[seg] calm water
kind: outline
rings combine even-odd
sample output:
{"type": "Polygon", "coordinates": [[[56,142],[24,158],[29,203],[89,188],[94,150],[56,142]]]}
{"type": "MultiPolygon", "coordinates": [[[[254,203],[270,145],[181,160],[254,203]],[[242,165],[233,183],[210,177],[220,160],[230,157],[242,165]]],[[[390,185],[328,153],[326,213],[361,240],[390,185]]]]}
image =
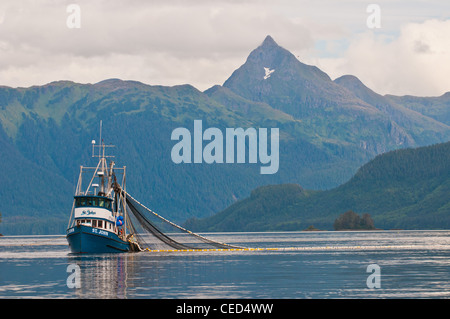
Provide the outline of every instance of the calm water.
{"type": "Polygon", "coordinates": [[[65,238],[61,236],[0,237],[0,298],[380,298],[450,298],[450,231],[377,231],[373,232],[292,232],[270,233],[225,233],[204,235],[215,240],[248,247],[292,247],[294,249],[267,251],[204,252],[132,253],[79,256],[70,255],[65,238]],[[380,288],[368,288],[366,280],[372,274],[366,271],[370,264],[377,264],[380,268],[380,288]],[[67,281],[69,276],[68,265],[79,265],[79,277],[80,288],[68,288],[67,281]]]}

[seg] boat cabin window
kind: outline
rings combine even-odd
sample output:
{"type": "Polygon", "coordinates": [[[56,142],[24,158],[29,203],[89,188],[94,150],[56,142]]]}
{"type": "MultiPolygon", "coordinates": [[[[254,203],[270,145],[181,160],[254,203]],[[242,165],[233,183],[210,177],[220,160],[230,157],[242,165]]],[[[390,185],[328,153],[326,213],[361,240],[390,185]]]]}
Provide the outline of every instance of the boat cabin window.
{"type": "Polygon", "coordinates": [[[111,210],[112,206],[112,201],[108,199],[99,197],[76,197],[75,203],[75,207],[98,207],[105,208],[111,210]]]}
{"type": "Polygon", "coordinates": [[[80,222],[82,225],[91,226],[91,220],[81,220],[80,222]]]}
{"type": "Polygon", "coordinates": [[[105,220],[100,220],[92,219],[94,220],[84,219],[80,219],[75,223],[78,225],[84,225],[89,226],[94,228],[98,228],[115,231],[115,228],[113,223],[105,220]]]}

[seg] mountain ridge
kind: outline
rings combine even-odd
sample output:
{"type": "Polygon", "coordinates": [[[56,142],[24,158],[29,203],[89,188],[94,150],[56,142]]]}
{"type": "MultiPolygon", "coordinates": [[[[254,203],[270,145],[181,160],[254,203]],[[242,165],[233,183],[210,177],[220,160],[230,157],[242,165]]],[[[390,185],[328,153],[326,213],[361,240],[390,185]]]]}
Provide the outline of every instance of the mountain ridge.
{"type": "Polygon", "coordinates": [[[423,127],[432,135],[437,135],[439,141],[443,142],[448,134],[449,127],[422,114],[401,107],[369,89],[358,78],[359,86],[355,93],[346,83],[344,76],[332,81],[328,75],[314,66],[309,66],[298,61],[296,56],[279,46],[269,35],[261,45],[251,52],[245,63],[235,71],[223,85],[235,93],[247,99],[265,103],[303,121],[311,136],[317,134],[316,129],[320,117],[327,117],[331,129],[322,132],[321,138],[356,143],[351,138],[355,133],[347,131],[357,131],[356,136],[367,136],[361,142],[361,146],[370,150],[375,154],[386,151],[399,145],[410,146],[417,146],[425,144],[421,137],[423,127]],[[382,139],[377,141],[366,135],[368,124],[372,131],[378,130],[377,135],[382,139]],[[264,71],[267,67],[273,70],[269,78],[264,77],[264,71]],[[366,94],[360,94],[363,88],[366,94]]]}
{"type": "Polygon", "coordinates": [[[311,225],[326,230],[332,230],[334,221],[339,215],[349,210],[361,213],[368,213],[373,217],[376,227],[384,229],[396,228],[411,229],[448,229],[450,225],[450,199],[447,195],[450,191],[450,142],[423,147],[397,150],[379,155],[359,169],[349,181],[333,189],[325,191],[316,191],[306,190],[296,184],[286,184],[262,186],[252,191],[249,197],[235,203],[213,216],[201,219],[190,219],[183,225],[194,231],[258,231],[303,230],[311,225]]]}

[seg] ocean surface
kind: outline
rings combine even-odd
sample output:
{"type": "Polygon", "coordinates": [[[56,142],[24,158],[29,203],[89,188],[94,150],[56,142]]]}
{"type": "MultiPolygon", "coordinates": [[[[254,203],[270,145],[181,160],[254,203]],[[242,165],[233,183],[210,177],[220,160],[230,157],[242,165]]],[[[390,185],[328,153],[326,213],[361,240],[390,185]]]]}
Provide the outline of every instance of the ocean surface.
{"type": "Polygon", "coordinates": [[[367,232],[281,232],[259,233],[211,233],[203,235],[217,241],[253,248],[277,248],[273,250],[241,251],[175,252],[149,252],[89,255],[78,256],[70,254],[65,237],[61,235],[49,236],[0,236],[0,298],[149,298],[154,299],[171,298],[290,298],[450,298],[450,231],[371,231],[367,232]]]}

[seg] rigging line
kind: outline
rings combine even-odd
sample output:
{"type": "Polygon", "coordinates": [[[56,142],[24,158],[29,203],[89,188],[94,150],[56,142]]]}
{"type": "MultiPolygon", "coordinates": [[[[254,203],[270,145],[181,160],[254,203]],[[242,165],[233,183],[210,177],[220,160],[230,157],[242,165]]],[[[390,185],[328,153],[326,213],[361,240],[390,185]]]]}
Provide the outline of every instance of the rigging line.
{"type": "Polygon", "coordinates": [[[151,213],[157,217],[177,228],[194,236],[208,243],[213,243],[221,245],[225,247],[236,249],[243,249],[246,247],[235,246],[224,243],[211,240],[205,237],[198,234],[192,232],[172,222],[161,216],[144,205],[131,196],[130,194],[122,190],[124,192],[127,194],[127,198],[127,202],[131,202],[128,199],[131,199],[151,213]]]}

